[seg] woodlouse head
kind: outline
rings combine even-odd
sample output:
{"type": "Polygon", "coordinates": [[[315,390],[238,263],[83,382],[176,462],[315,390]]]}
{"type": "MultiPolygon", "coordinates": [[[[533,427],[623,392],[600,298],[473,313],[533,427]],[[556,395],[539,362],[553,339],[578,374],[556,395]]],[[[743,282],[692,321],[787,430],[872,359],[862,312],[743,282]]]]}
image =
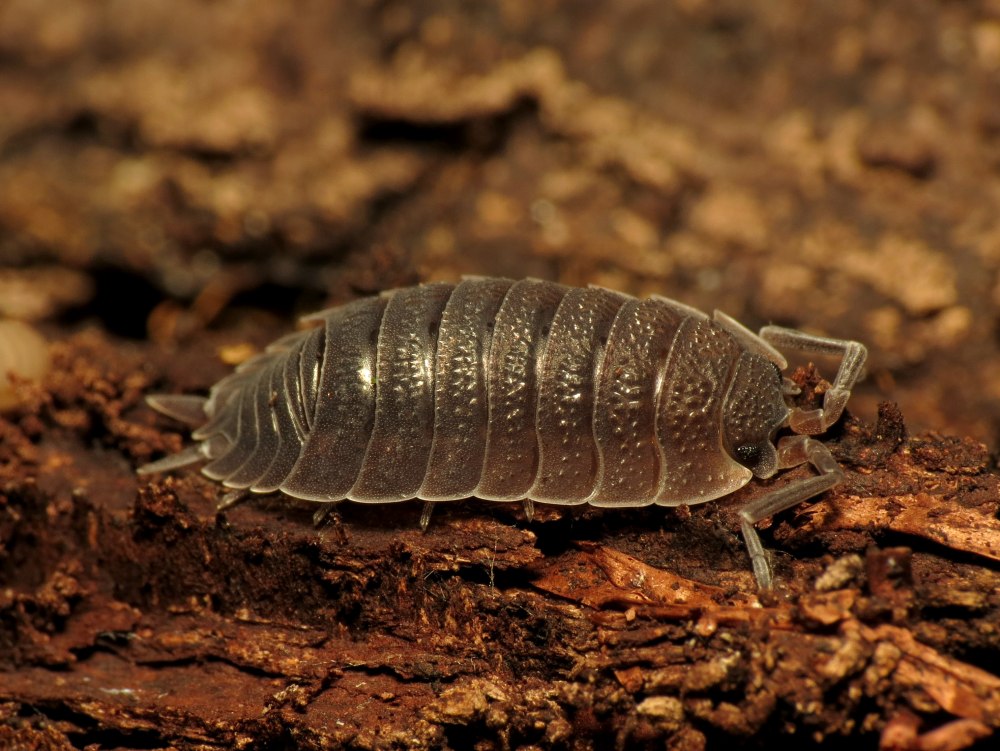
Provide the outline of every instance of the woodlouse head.
{"type": "Polygon", "coordinates": [[[723,438],[726,451],[738,462],[749,469],[758,477],[766,478],[772,476],[778,468],[777,453],[773,443],[776,432],[787,422],[789,411],[784,399],[782,376],[774,363],[755,353],[743,352],[723,407],[723,438]]]}

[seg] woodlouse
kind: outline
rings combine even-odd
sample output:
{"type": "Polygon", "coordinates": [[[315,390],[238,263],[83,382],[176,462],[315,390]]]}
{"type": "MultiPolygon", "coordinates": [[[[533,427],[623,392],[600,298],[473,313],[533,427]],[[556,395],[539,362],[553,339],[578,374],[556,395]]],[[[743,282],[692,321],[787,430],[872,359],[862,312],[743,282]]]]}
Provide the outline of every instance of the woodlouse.
{"type": "Polygon", "coordinates": [[[602,288],[573,288],[545,281],[469,277],[458,284],[434,283],[391,291],[306,317],[315,327],[283,337],[214,386],[208,397],[155,395],[147,400],[157,410],[192,425],[198,445],[139,469],[146,474],[207,460],[202,473],[232,489],[222,507],[246,494],[275,492],[329,504],[343,499],[371,503],[425,499],[424,525],[434,502],[477,496],[489,500],[538,502],[616,507],[694,504],[718,498],[779,470],[809,462],[820,474],[775,490],[741,508],[742,529],[759,585],[766,589],[772,581],[767,557],[753,524],[830,488],[842,480],[842,471],[824,444],[808,436],[823,432],[838,419],[863,368],[867,350],[858,342],[820,337],[769,325],[756,334],[717,310],[713,317],[662,296],[639,299],[602,288]],[[841,356],[840,368],[819,409],[805,410],[786,404],[795,387],[780,374],[788,364],[776,347],[841,356]],[[777,431],[785,426],[795,432],[773,443],[777,431]]]}

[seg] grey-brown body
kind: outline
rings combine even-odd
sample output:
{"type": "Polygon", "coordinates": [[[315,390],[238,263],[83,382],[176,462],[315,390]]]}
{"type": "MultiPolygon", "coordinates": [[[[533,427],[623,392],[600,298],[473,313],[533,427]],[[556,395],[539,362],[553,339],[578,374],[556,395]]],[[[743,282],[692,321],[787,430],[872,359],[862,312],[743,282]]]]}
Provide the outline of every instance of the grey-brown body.
{"type": "MultiPolygon", "coordinates": [[[[718,312],[714,318],[666,298],[639,299],[601,288],[573,288],[545,281],[471,278],[457,284],[437,283],[393,291],[309,316],[310,328],[281,339],[214,386],[207,400],[194,397],[151,396],[152,406],[196,425],[197,447],[143,468],[154,472],[206,459],[203,473],[231,488],[266,493],[277,491],[305,500],[383,503],[416,498],[437,502],[472,497],[620,507],[698,503],[727,495],[757,476],[768,477],[781,467],[809,460],[826,473],[808,452],[830,454],[817,442],[798,435],[782,456],[772,443],[777,429],[790,423],[795,432],[818,433],[837,417],[865,358],[863,346],[851,373],[838,379],[836,408],[804,413],[786,406],[782,356],[765,340],[718,312]],[[799,412],[808,426],[796,429],[799,412]]],[[[845,343],[769,327],[787,340],[804,338],[821,351],[838,351],[845,343]]]]}

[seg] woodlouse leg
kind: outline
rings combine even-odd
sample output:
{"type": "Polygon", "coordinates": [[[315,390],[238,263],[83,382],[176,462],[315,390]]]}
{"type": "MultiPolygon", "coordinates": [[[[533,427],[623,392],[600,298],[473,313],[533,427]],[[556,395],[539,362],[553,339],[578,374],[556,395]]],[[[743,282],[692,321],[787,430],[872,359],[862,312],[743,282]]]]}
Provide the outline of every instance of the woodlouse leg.
{"type": "Polygon", "coordinates": [[[247,499],[250,495],[249,489],[241,488],[229,492],[224,495],[216,507],[216,512],[221,513],[237,505],[247,499]]]}
{"type": "Polygon", "coordinates": [[[841,362],[837,375],[831,387],[824,393],[823,408],[812,410],[792,409],[789,418],[789,425],[796,433],[812,435],[823,433],[839,418],[850,396],[851,389],[862,374],[867,354],[866,348],[860,342],[821,337],[796,330],[774,326],[765,326],[760,331],[760,338],[779,348],[792,349],[808,354],[840,356],[841,362]]]}
{"type": "Polygon", "coordinates": [[[534,513],[534,501],[531,499],[524,499],[522,502],[525,515],[528,522],[532,521],[534,513]]]}
{"type": "Polygon", "coordinates": [[[824,444],[805,435],[783,437],[777,444],[779,468],[788,468],[809,462],[821,475],[800,480],[773,491],[747,504],[739,512],[742,522],[742,530],[758,584],[761,589],[770,589],[772,577],[767,553],[761,543],[754,523],[794,506],[835,486],[843,479],[843,471],[824,444]]]}
{"type": "Polygon", "coordinates": [[[314,512],[312,522],[314,527],[320,527],[326,520],[340,502],[341,501],[335,501],[331,502],[323,502],[318,510],[314,512]]]}
{"type": "Polygon", "coordinates": [[[424,504],[419,523],[422,531],[426,532],[436,503],[431,501],[426,501],[424,504]]]}

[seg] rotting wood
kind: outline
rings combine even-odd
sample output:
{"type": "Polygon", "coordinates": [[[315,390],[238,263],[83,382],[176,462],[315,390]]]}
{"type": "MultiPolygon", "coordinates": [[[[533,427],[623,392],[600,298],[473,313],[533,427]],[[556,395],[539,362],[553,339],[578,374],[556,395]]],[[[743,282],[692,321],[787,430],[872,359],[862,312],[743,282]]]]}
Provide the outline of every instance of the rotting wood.
{"type": "Polygon", "coordinates": [[[17,413],[4,420],[0,616],[0,741],[35,748],[79,747],[113,738],[119,747],[259,748],[290,738],[298,747],[496,747],[671,743],[685,749],[727,739],[764,747],[794,729],[811,735],[880,738],[885,749],[968,748],[1000,729],[1000,681],[993,671],[1000,648],[1000,572],[993,557],[1000,474],[978,445],[935,436],[905,439],[898,412],[885,408],[876,427],[850,420],[832,444],[849,477],[828,499],[779,517],[770,532],[779,548],[779,591],[757,595],[733,518],[742,498],[676,513],[662,510],[545,509],[528,525],[516,504],[460,503],[443,508],[426,535],[417,531],[418,503],[386,507],[343,506],[336,524],[314,529],[309,506],[266,498],[216,516],[216,486],[194,474],[138,481],[131,469],[151,451],[176,450],[176,435],[156,429],[153,416],[138,404],[145,385],[125,376],[131,363],[96,368],[98,340],[57,350],[60,374],[17,413]]]}

